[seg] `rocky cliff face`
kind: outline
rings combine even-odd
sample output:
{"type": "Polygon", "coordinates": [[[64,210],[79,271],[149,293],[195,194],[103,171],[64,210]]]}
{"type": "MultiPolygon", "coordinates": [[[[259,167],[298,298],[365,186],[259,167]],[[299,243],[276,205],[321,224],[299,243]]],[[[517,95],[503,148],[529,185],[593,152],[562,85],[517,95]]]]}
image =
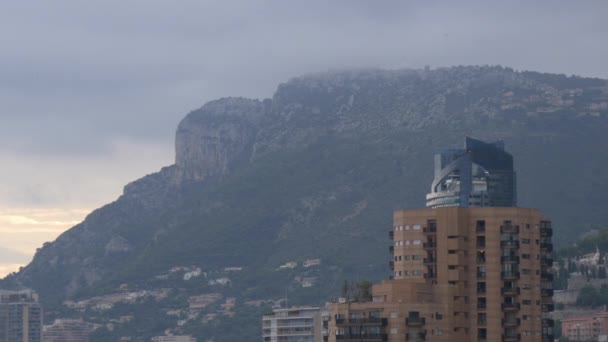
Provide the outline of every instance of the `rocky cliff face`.
{"type": "MultiPolygon", "coordinates": [[[[284,291],[273,278],[276,267],[287,261],[318,257],[331,261],[332,268],[320,282],[335,285],[348,278],[348,270],[355,270],[360,277],[374,279],[387,272],[385,242],[393,208],[421,207],[430,184],[433,151],[443,147],[460,146],[466,133],[484,139],[503,138],[516,161],[521,205],[540,207],[554,222],[558,242],[573,236],[579,228],[608,222],[601,194],[608,192],[608,156],[604,150],[608,143],[608,83],[603,80],[514,71],[498,67],[460,67],[435,70],[367,71],[328,73],[296,78],[279,86],[272,99],[262,101],[238,98],[214,100],[187,115],[176,131],[176,163],[126,186],[123,194],[117,201],[92,212],[84,221],[42,248],[31,263],[20,272],[5,279],[2,285],[35,287],[51,307],[63,299],[112,290],[124,282],[143,287],[155,276],[174,265],[203,265],[211,270],[231,266],[245,266],[244,284],[231,284],[246,299],[270,297],[284,291]],[[366,254],[354,253],[348,245],[366,245],[366,254]]],[[[328,285],[319,296],[329,295],[333,285],[328,285]]]]}
{"type": "Polygon", "coordinates": [[[178,126],[176,137],[176,177],[175,182],[178,184],[189,181],[202,181],[211,176],[224,175],[228,172],[236,161],[248,159],[251,155],[252,148],[259,130],[268,110],[267,106],[261,101],[238,98],[228,98],[207,103],[201,108],[187,115],[178,126]]]}

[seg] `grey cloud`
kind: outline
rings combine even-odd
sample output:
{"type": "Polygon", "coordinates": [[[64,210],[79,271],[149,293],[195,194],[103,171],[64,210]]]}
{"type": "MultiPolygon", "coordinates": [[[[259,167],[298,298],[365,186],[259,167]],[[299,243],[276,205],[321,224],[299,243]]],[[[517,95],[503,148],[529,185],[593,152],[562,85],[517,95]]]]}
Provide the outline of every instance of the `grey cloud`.
{"type": "Polygon", "coordinates": [[[340,1],[179,1],[58,1],[38,3],[7,2],[0,9],[0,144],[28,154],[108,154],[108,144],[121,137],[172,144],[173,130],[186,112],[220,96],[269,97],[278,83],[296,75],[336,68],[365,67],[399,68],[464,64],[501,64],[522,69],[608,77],[605,65],[608,49],[604,41],[608,31],[608,24],[602,17],[608,8],[605,1],[567,2],[544,1],[531,3],[522,1],[502,2],[472,1],[468,2],[340,1]]]}

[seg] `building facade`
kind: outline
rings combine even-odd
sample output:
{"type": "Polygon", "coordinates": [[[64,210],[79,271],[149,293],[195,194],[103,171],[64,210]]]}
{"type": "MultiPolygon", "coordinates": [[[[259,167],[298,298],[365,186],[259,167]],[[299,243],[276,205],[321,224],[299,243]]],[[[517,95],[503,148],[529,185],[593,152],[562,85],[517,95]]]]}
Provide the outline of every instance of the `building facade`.
{"type": "Polygon", "coordinates": [[[566,318],[562,320],[562,336],[567,338],[572,341],[608,341],[608,312],[605,307],[604,311],[602,311],[590,316],[566,318]]]}
{"type": "Polygon", "coordinates": [[[553,323],[548,314],[553,310],[551,221],[543,218],[539,210],[509,206],[474,206],[469,203],[464,207],[455,202],[450,205],[443,205],[417,210],[399,210],[394,213],[394,224],[389,236],[392,242],[390,247],[392,277],[372,287],[372,300],[364,303],[337,303],[329,306],[328,341],[444,341],[457,342],[532,341],[536,342],[553,341],[553,323]]]}
{"type": "Polygon", "coordinates": [[[323,319],[328,316],[319,307],[292,307],[294,308],[275,309],[272,314],[264,315],[262,320],[263,338],[263,342],[320,342],[324,341],[324,330],[323,319]]]}
{"type": "Polygon", "coordinates": [[[81,319],[57,319],[50,325],[45,325],[43,328],[43,342],[88,342],[90,333],[96,328],[93,324],[85,322],[81,319]]]}
{"type": "Polygon", "coordinates": [[[33,290],[13,291],[6,291],[0,290],[0,342],[38,342],[42,341],[42,332],[43,320],[42,309],[39,303],[37,294],[33,290]]]}
{"type": "Polygon", "coordinates": [[[152,342],[197,342],[197,339],[189,335],[172,335],[170,336],[156,336],[151,339],[152,342]]]}
{"type": "Polygon", "coordinates": [[[488,206],[503,207],[516,207],[516,175],[513,164],[513,157],[504,150],[504,142],[487,143],[466,136],[464,149],[448,149],[436,154],[434,158],[434,179],[431,187],[431,191],[426,198],[428,207],[458,206],[463,207],[484,207],[488,206]]]}

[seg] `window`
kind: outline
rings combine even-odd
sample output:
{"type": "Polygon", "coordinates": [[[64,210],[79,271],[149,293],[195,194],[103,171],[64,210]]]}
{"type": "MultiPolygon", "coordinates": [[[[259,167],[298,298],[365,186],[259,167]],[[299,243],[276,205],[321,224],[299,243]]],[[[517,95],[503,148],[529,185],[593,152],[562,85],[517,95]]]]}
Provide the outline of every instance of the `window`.
{"type": "Polygon", "coordinates": [[[390,330],[390,334],[397,334],[398,330],[397,328],[391,328],[390,330]]]}
{"type": "Polygon", "coordinates": [[[410,240],[406,240],[405,243],[405,245],[410,245],[410,240]]]}
{"type": "Polygon", "coordinates": [[[390,318],[397,318],[397,312],[390,312],[389,315],[390,318]]]}
{"type": "Polygon", "coordinates": [[[414,260],[421,260],[421,255],[413,255],[412,258],[414,260]]]}
{"type": "Polygon", "coordinates": [[[521,270],[522,274],[526,275],[530,274],[530,269],[523,269],[521,270]]]}
{"type": "Polygon", "coordinates": [[[404,260],[410,260],[411,256],[410,258],[410,255],[405,255],[404,258],[404,260]]]}
{"type": "Polygon", "coordinates": [[[521,255],[522,259],[530,259],[530,254],[523,254],[521,255]]]}
{"type": "Polygon", "coordinates": [[[406,225],[405,228],[406,230],[410,230],[410,225],[406,225]]]}
{"type": "Polygon", "coordinates": [[[421,225],[419,224],[415,224],[414,226],[413,224],[413,229],[415,230],[419,230],[421,229],[421,225]]]}
{"type": "Polygon", "coordinates": [[[409,276],[410,275],[410,271],[408,270],[405,271],[405,276],[409,276]]]}
{"type": "Polygon", "coordinates": [[[530,305],[531,303],[531,301],[529,300],[524,299],[522,302],[523,305],[530,305]]]}
{"type": "Polygon", "coordinates": [[[416,245],[420,245],[421,244],[421,240],[413,240],[413,244],[416,245]]]}
{"type": "Polygon", "coordinates": [[[414,276],[418,276],[422,275],[422,271],[420,270],[414,270],[413,273],[414,276]]]}
{"type": "Polygon", "coordinates": [[[524,238],[522,238],[521,243],[524,244],[528,244],[530,243],[530,239],[524,238]]]}

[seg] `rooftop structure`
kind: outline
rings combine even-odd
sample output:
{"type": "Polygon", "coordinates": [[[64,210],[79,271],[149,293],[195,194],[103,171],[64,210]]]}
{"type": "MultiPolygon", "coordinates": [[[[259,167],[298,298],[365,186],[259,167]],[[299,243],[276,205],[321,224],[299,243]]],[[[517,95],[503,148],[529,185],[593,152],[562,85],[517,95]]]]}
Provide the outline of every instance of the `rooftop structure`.
{"type": "Polygon", "coordinates": [[[466,136],[464,149],[448,149],[436,154],[434,160],[434,179],[432,183],[431,191],[426,197],[426,206],[434,208],[450,206],[471,207],[516,207],[516,177],[513,166],[513,157],[505,151],[503,142],[486,143],[466,136]]]}

